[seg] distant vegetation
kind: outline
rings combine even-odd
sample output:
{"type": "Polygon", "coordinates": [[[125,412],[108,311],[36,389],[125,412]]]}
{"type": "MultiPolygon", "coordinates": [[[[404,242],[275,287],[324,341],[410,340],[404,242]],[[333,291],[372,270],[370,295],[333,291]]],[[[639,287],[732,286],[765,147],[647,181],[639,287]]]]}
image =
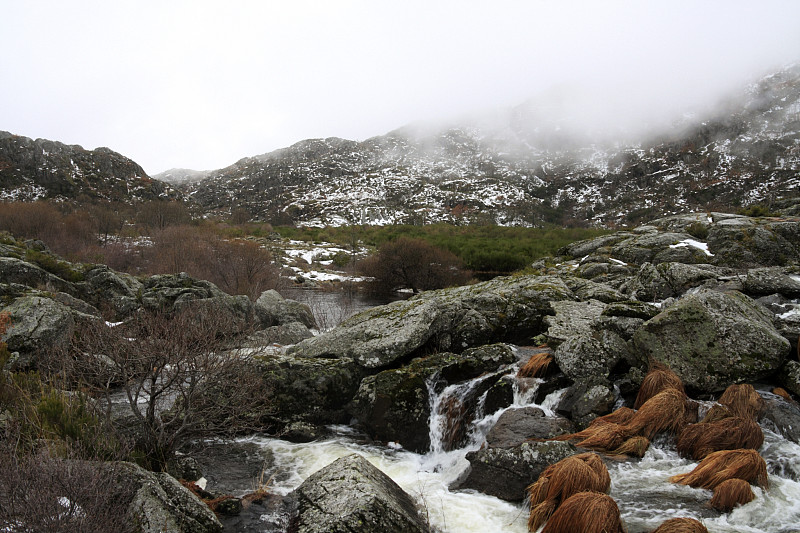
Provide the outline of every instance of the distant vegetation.
{"type": "Polygon", "coordinates": [[[347,247],[359,242],[376,248],[385,243],[404,237],[424,240],[436,247],[451,252],[463,262],[465,268],[479,274],[496,274],[509,273],[522,268],[539,258],[556,255],[558,249],[574,241],[586,239],[609,233],[610,230],[582,228],[532,228],[493,226],[456,226],[443,224],[421,226],[401,225],[379,226],[352,226],[317,228],[299,228],[283,226],[274,229],[283,237],[312,242],[332,242],[347,247]]]}

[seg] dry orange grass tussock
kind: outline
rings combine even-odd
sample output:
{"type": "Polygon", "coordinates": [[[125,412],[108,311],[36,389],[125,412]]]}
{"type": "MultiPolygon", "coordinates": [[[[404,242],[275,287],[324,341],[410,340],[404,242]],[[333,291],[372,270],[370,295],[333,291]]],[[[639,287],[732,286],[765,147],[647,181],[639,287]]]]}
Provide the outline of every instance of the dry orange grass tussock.
{"type": "Polygon", "coordinates": [[[570,440],[581,441],[589,438],[596,434],[598,431],[602,431],[610,425],[614,426],[628,422],[635,414],[634,410],[626,407],[622,407],[611,413],[594,419],[586,429],[575,433],[562,435],[556,437],[550,440],[570,440]]]}
{"type": "Polygon", "coordinates": [[[650,441],[646,437],[638,436],[634,436],[623,442],[621,446],[609,452],[610,455],[619,456],[629,456],[642,458],[645,454],[650,445],[650,441]]]}
{"type": "Polygon", "coordinates": [[[667,520],[656,529],[650,533],[708,533],[707,528],[702,523],[695,519],[691,518],[675,518],[667,520]]]}
{"type": "Polygon", "coordinates": [[[763,399],[753,386],[748,384],[735,384],[728,387],[717,402],[727,407],[733,414],[745,418],[750,418],[756,421],[761,415],[765,407],[765,403],[763,399]]]}
{"type": "Polygon", "coordinates": [[[690,457],[695,460],[699,460],[716,451],[724,450],[747,449],[758,450],[764,442],[764,436],[760,426],[752,419],[733,416],[709,423],[705,422],[688,426],[681,432],[677,442],[677,450],[683,457],[690,457]]]}
{"type": "Polygon", "coordinates": [[[606,494],[594,492],[580,492],[565,500],[560,507],[556,510],[543,528],[542,533],[627,533],[620,517],[619,509],[615,501],[606,494]]]}
{"type": "Polygon", "coordinates": [[[768,476],[765,462],[756,450],[739,449],[741,450],[724,450],[712,453],[705,457],[695,469],[688,473],[676,475],[669,478],[671,482],[690,486],[696,488],[703,488],[712,490],[726,480],[736,478],[755,483],[764,488],[769,487],[768,476]]]}
{"type": "Polygon", "coordinates": [[[554,358],[550,350],[534,353],[531,357],[517,372],[517,377],[526,378],[542,378],[552,374],[557,367],[554,363],[554,358]]]}
{"type": "Polygon", "coordinates": [[[783,388],[779,387],[775,387],[777,388],[773,388],[772,393],[783,398],[788,401],[792,403],[796,403],[794,399],[792,397],[790,393],[783,388]]]}
{"type": "Polygon", "coordinates": [[[634,405],[634,409],[638,410],[648,400],[657,394],[669,388],[675,389],[685,394],[684,386],[680,378],[666,365],[660,362],[654,360],[650,362],[649,370],[640,387],[634,405]]]}
{"type": "Polygon", "coordinates": [[[546,468],[535,483],[531,484],[527,489],[529,495],[531,508],[528,523],[529,530],[534,531],[544,524],[566,499],[579,492],[590,491],[606,493],[610,488],[610,476],[601,458],[593,453],[583,453],[568,457],[546,468]]]}
{"type": "Polygon", "coordinates": [[[714,404],[707,412],[701,422],[704,423],[713,423],[735,415],[726,407],[720,404],[714,404]]]}
{"type": "Polygon", "coordinates": [[[737,506],[746,504],[756,498],[750,485],[747,481],[739,479],[729,479],[719,484],[714,490],[712,499],[710,503],[711,507],[721,512],[728,512],[737,506]]]}
{"type": "Polygon", "coordinates": [[[665,389],[646,401],[636,413],[630,421],[622,426],[627,436],[640,435],[652,440],[655,435],[662,432],[667,432],[675,434],[679,433],[686,424],[687,414],[687,399],[684,393],[675,389],[665,389]]]}

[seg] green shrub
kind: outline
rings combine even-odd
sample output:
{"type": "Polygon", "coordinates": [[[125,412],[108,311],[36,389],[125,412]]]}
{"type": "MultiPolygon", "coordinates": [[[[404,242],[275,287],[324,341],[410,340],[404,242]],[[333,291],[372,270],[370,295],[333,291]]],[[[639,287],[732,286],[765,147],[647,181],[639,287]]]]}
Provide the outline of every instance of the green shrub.
{"type": "Polygon", "coordinates": [[[55,275],[68,282],[77,282],[84,281],[85,277],[82,271],[76,269],[73,264],[66,261],[61,260],[50,254],[28,248],[25,254],[25,260],[35,264],[50,273],[55,275]]]}

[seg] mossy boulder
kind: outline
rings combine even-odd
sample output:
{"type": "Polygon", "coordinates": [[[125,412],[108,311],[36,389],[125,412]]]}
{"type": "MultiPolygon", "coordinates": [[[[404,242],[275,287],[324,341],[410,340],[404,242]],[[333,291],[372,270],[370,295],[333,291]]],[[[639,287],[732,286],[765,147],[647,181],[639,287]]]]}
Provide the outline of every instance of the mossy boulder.
{"type": "Polygon", "coordinates": [[[413,499],[389,477],[360,455],[353,454],[337,460],[313,474],[300,485],[290,496],[296,503],[297,512],[289,529],[298,533],[363,533],[386,532],[424,533],[431,531],[420,515],[413,499]]]}
{"type": "Polygon", "coordinates": [[[294,300],[284,298],[275,290],[263,291],[255,303],[255,309],[256,315],[262,327],[267,327],[283,325],[294,322],[302,324],[307,328],[315,328],[317,325],[311,310],[308,305],[300,303],[294,300]]]}
{"type": "Polygon", "coordinates": [[[663,362],[679,375],[688,388],[701,392],[715,392],[723,390],[730,384],[762,379],[771,375],[782,365],[788,354],[790,344],[776,329],[771,315],[752,299],[736,291],[724,292],[706,290],[683,298],[643,325],[634,335],[633,340],[640,362],[644,366],[650,358],[663,362]]]}
{"type": "Polygon", "coordinates": [[[75,321],[72,313],[67,306],[50,298],[39,296],[25,296],[16,299],[8,306],[1,310],[10,314],[10,324],[1,341],[6,342],[10,352],[19,352],[18,356],[12,358],[8,364],[16,370],[22,370],[35,366],[35,358],[37,353],[43,350],[56,350],[67,346],[75,330],[75,321]]]}
{"type": "Polygon", "coordinates": [[[330,331],[297,344],[290,352],[299,356],[317,358],[348,358],[369,369],[386,368],[424,352],[439,351],[460,352],[467,348],[495,342],[525,342],[544,331],[544,317],[554,313],[549,302],[568,299],[575,300],[575,296],[560,278],[553,276],[519,276],[499,278],[473,285],[426,292],[412,299],[373,308],[354,316],[330,331]]]}

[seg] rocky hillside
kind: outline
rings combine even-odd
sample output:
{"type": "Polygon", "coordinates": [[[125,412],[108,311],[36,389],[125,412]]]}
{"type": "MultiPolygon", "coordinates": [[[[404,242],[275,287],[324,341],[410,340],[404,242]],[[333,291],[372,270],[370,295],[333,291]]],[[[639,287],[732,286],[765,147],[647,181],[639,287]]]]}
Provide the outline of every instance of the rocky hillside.
{"type": "Polygon", "coordinates": [[[505,117],[422,132],[409,127],[361,142],[334,138],[305,140],[287,148],[239,161],[184,189],[206,210],[225,212],[242,206],[259,218],[274,221],[320,224],[468,221],[507,224],[567,223],[571,222],[613,225],[692,210],[726,210],[796,194],[800,181],[800,65],[760,80],[709,120],[686,118],[680,132],[637,143],[592,143],[587,137],[570,134],[557,120],[545,119],[531,103],[509,111],[505,117]]]}
{"type": "Polygon", "coordinates": [[[30,201],[42,198],[65,199],[75,199],[80,198],[125,201],[172,197],[177,196],[177,192],[164,183],[150,178],[137,163],[107,148],[87,150],[77,145],[66,145],[58,142],[41,139],[32,139],[0,131],[0,200],[17,200],[30,201]]]}

